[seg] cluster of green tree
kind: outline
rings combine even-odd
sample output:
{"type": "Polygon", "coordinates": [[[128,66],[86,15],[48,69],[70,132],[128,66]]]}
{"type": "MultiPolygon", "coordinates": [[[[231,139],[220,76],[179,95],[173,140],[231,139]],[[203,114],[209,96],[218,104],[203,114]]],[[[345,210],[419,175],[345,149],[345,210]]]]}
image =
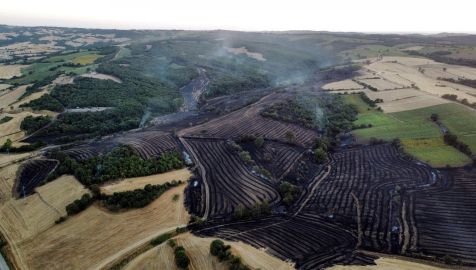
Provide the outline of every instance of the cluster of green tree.
{"type": "Polygon", "coordinates": [[[25,131],[27,134],[31,134],[47,125],[47,124],[51,123],[52,119],[52,117],[47,115],[45,116],[40,116],[34,117],[30,115],[25,117],[22,121],[20,125],[21,130],[25,131]]]}
{"type": "Polygon", "coordinates": [[[57,135],[66,133],[85,134],[90,134],[89,137],[100,136],[112,133],[133,129],[139,126],[143,112],[143,107],[135,102],[130,102],[115,109],[100,111],[101,112],[71,113],[64,113],[51,125],[47,128],[40,131],[36,136],[42,136],[57,135]]]}
{"type": "Polygon", "coordinates": [[[122,178],[126,178],[144,176],[163,173],[169,171],[182,168],[183,164],[182,158],[179,153],[175,151],[164,154],[158,157],[153,157],[146,160],[141,158],[131,145],[122,145],[109,153],[99,157],[92,157],[88,159],[78,160],[71,159],[67,154],[57,149],[53,149],[50,153],[50,157],[59,160],[60,164],[60,174],[74,174],[79,181],[84,184],[89,185],[122,178]]]}
{"type": "Polygon", "coordinates": [[[47,110],[56,112],[60,112],[60,113],[64,111],[64,107],[63,106],[59,101],[47,94],[45,94],[39,98],[31,101],[30,102],[21,104],[19,107],[29,107],[33,109],[34,110],[47,110]]]}
{"type": "Polygon", "coordinates": [[[10,116],[6,116],[0,119],[0,124],[2,124],[8,122],[14,118],[10,116]]]}
{"type": "Polygon", "coordinates": [[[161,185],[153,185],[149,184],[144,187],[144,189],[135,189],[134,191],[130,191],[116,192],[112,195],[108,196],[105,202],[108,206],[109,210],[113,211],[117,211],[121,209],[138,208],[144,207],[148,205],[163,194],[163,193],[171,188],[179,185],[179,183],[173,180],[172,183],[167,182],[161,185]]]}
{"type": "Polygon", "coordinates": [[[461,100],[458,100],[458,96],[454,94],[444,94],[440,97],[453,101],[458,102],[464,105],[472,108],[476,108],[476,101],[475,103],[471,103],[465,98],[461,100]]]}
{"type": "Polygon", "coordinates": [[[284,199],[283,200],[284,205],[289,206],[293,203],[295,199],[296,199],[301,195],[302,191],[300,187],[296,186],[293,185],[286,181],[280,185],[280,190],[283,195],[284,199]]]}
{"type": "Polygon", "coordinates": [[[297,124],[301,125],[310,129],[315,129],[318,127],[319,123],[316,116],[316,113],[308,108],[302,103],[297,99],[286,101],[279,101],[270,106],[268,106],[260,112],[260,115],[264,117],[269,117],[274,119],[297,124]]]}
{"type": "MultiPolygon", "coordinates": [[[[365,87],[363,88],[368,88],[370,90],[374,91],[378,91],[378,89],[377,88],[365,83],[360,81],[354,80],[354,81],[363,86],[365,87]]],[[[362,91],[361,93],[363,93],[362,91]]]]}
{"type": "Polygon", "coordinates": [[[444,133],[443,139],[446,144],[447,144],[456,148],[460,151],[469,156],[471,156],[472,152],[470,148],[469,149],[469,145],[459,140],[457,136],[448,131],[444,133]]]}
{"type": "Polygon", "coordinates": [[[359,95],[362,100],[370,106],[372,107],[376,107],[377,105],[375,104],[383,102],[383,99],[377,98],[379,99],[374,100],[370,99],[365,93],[366,92],[359,92],[359,95]]]}
{"type": "Polygon", "coordinates": [[[67,213],[69,216],[74,215],[86,209],[95,201],[91,196],[89,193],[84,193],[80,200],[76,200],[72,203],[66,206],[66,209],[67,213]]]}
{"type": "Polygon", "coordinates": [[[239,138],[240,143],[241,142],[253,141],[256,140],[256,136],[253,134],[245,134],[243,135],[239,138]]]}
{"type": "Polygon", "coordinates": [[[403,159],[409,161],[413,160],[413,157],[405,151],[404,145],[402,141],[398,138],[396,138],[392,140],[392,145],[398,149],[400,154],[403,159]]]}
{"type": "Polygon", "coordinates": [[[179,246],[175,248],[174,253],[174,260],[177,267],[181,269],[187,269],[187,268],[190,263],[190,259],[186,253],[185,248],[181,246],[179,246]]]}
{"type": "MultiPolygon", "coordinates": [[[[233,150],[237,151],[240,158],[241,159],[247,164],[250,165],[254,165],[255,163],[255,162],[251,157],[249,153],[249,152],[243,150],[242,147],[237,144],[233,141],[230,141],[229,144],[232,148],[233,150]]],[[[247,136],[246,134],[245,136],[247,136]]],[[[253,134],[252,136],[254,136],[253,134]]]]}
{"type": "Polygon", "coordinates": [[[170,239],[173,235],[174,234],[169,233],[165,233],[151,240],[150,243],[151,245],[156,246],[161,244],[170,239]]]}
{"type": "Polygon", "coordinates": [[[476,80],[462,78],[458,78],[458,80],[456,80],[452,78],[444,78],[438,77],[438,79],[444,80],[450,82],[460,84],[474,88],[476,88],[476,80]]]}
{"type": "Polygon", "coordinates": [[[95,60],[94,62],[95,64],[104,63],[114,59],[115,55],[120,51],[120,48],[117,46],[106,46],[102,48],[101,49],[98,53],[100,55],[104,55],[104,57],[101,57],[95,60]]]}
{"type": "Polygon", "coordinates": [[[251,204],[249,208],[245,208],[243,204],[238,204],[234,212],[234,217],[237,219],[246,219],[259,216],[269,215],[271,212],[271,210],[269,206],[268,200],[265,198],[262,202],[258,200],[254,203],[251,204]]]}
{"type": "Polygon", "coordinates": [[[229,270],[251,270],[248,266],[243,264],[241,256],[237,256],[231,253],[231,246],[229,245],[225,245],[223,241],[218,239],[211,242],[210,247],[210,255],[218,257],[219,262],[228,261],[229,261],[229,270]]]}
{"type": "Polygon", "coordinates": [[[40,140],[39,140],[32,144],[24,145],[18,147],[14,147],[12,146],[12,142],[9,138],[2,146],[0,149],[0,152],[6,152],[8,151],[12,153],[18,153],[29,152],[34,151],[43,147],[47,145],[40,140]]]}
{"type": "Polygon", "coordinates": [[[266,178],[275,182],[277,181],[269,171],[264,168],[261,168],[260,170],[259,166],[256,165],[252,167],[252,171],[254,171],[256,173],[260,174],[266,178]]]}

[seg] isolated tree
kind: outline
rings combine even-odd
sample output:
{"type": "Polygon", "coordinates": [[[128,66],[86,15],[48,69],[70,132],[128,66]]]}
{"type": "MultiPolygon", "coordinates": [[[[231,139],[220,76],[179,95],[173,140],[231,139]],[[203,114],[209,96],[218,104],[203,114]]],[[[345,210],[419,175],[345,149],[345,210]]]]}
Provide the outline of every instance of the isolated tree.
{"type": "Polygon", "coordinates": [[[437,121],[439,116],[438,114],[434,113],[432,115],[431,113],[431,118],[433,121],[437,121]]]}
{"type": "Polygon", "coordinates": [[[447,68],[443,68],[443,72],[444,70],[446,73],[447,68]]]}
{"type": "Polygon", "coordinates": [[[7,150],[11,149],[12,145],[12,141],[9,139],[7,139],[5,143],[3,145],[2,150],[6,151],[7,150]]]}
{"type": "Polygon", "coordinates": [[[265,153],[263,161],[266,163],[270,162],[272,159],[273,158],[271,154],[269,153],[265,153]]]}
{"type": "Polygon", "coordinates": [[[221,240],[213,240],[210,246],[210,251],[211,255],[216,256],[218,256],[218,254],[220,251],[225,249],[225,245],[223,241],[221,240]]]}
{"type": "Polygon", "coordinates": [[[262,203],[261,206],[261,212],[264,214],[269,214],[270,212],[269,206],[269,202],[268,202],[267,198],[265,198],[262,203]]]}
{"type": "Polygon", "coordinates": [[[258,137],[257,139],[256,137],[255,144],[259,147],[261,147],[263,145],[264,141],[263,137],[258,137]]]}
{"type": "Polygon", "coordinates": [[[180,250],[180,251],[175,253],[175,260],[177,267],[181,268],[182,269],[187,268],[190,263],[190,260],[185,251],[186,250],[180,250]]]}
{"type": "Polygon", "coordinates": [[[295,142],[295,135],[293,131],[287,131],[285,134],[285,138],[287,143],[292,144],[295,142]]]}
{"type": "Polygon", "coordinates": [[[318,163],[323,164],[326,162],[327,162],[327,154],[322,148],[318,148],[314,150],[315,158],[315,159],[318,163]]]}

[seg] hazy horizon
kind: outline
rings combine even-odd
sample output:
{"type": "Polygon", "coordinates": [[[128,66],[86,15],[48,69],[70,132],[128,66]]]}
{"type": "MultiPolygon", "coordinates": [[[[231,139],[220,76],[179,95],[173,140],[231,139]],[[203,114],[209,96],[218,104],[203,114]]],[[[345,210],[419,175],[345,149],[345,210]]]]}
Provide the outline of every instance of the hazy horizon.
{"type": "Polygon", "coordinates": [[[199,2],[186,1],[171,3],[149,2],[140,0],[133,2],[120,0],[112,4],[89,0],[82,1],[73,5],[65,5],[63,1],[53,0],[46,5],[42,2],[28,0],[19,5],[12,1],[1,4],[0,24],[23,26],[43,26],[110,29],[134,29],[167,30],[171,29],[190,30],[214,30],[218,29],[236,31],[318,31],[409,34],[411,33],[432,34],[444,32],[459,33],[475,33],[471,18],[471,12],[476,5],[459,0],[453,1],[451,7],[463,7],[454,9],[439,5],[430,6],[416,1],[403,0],[391,7],[383,5],[381,1],[371,0],[363,2],[347,1],[336,3],[331,2],[317,3],[297,0],[293,2],[275,1],[269,3],[245,0],[236,4],[224,3],[222,1],[210,0],[199,2]]]}

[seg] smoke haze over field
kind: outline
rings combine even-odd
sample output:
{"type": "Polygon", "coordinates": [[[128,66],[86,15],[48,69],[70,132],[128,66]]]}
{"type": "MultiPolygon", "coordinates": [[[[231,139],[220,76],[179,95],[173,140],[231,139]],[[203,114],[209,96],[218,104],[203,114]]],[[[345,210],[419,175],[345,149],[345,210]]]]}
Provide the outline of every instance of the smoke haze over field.
{"type": "Polygon", "coordinates": [[[3,1],[0,10],[0,24],[35,26],[51,26],[124,29],[174,29],[207,30],[220,29],[250,31],[317,30],[371,32],[400,32],[423,33],[456,32],[475,32],[471,13],[476,7],[475,1],[452,0],[450,9],[446,4],[429,5],[427,1],[416,1],[404,0],[396,2],[389,2],[373,0],[357,1],[255,1],[245,0],[237,2],[230,2],[214,0],[196,1],[145,1],[141,0],[133,2],[121,0],[112,2],[85,0],[74,4],[56,0],[49,1],[47,5],[40,1],[27,0],[21,2],[3,1]]]}

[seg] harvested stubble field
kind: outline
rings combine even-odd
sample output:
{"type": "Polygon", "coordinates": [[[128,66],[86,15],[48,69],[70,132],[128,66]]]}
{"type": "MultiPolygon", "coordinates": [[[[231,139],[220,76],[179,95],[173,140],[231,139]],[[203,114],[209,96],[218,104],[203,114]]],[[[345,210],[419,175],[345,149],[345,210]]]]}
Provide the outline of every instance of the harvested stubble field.
{"type": "Polygon", "coordinates": [[[26,91],[26,88],[30,85],[25,85],[14,88],[14,89],[9,91],[1,92],[0,101],[0,108],[2,108],[5,110],[9,109],[10,105],[16,102],[26,91]]]}
{"type": "MultiPolygon", "coordinates": [[[[216,257],[211,256],[210,251],[210,245],[214,238],[201,238],[188,233],[177,236],[174,239],[178,247],[183,245],[191,261],[189,269],[205,269],[224,270],[228,269],[228,262],[223,262],[220,263],[216,257]]],[[[290,270],[295,268],[291,264],[274,257],[262,250],[257,249],[241,242],[233,242],[225,241],[225,245],[232,245],[232,253],[242,257],[244,263],[255,269],[265,269],[290,270]]],[[[158,247],[148,251],[135,259],[126,266],[125,270],[165,269],[178,270],[173,260],[173,250],[166,242],[158,247]]]]}
{"type": "Polygon", "coordinates": [[[432,106],[441,104],[450,103],[450,101],[444,99],[429,95],[427,93],[413,89],[398,89],[396,90],[377,92],[370,91],[366,92],[367,96],[372,99],[375,99],[379,98],[384,100],[384,102],[377,105],[382,107],[383,111],[387,113],[391,113],[410,110],[432,106]]]}
{"type": "Polygon", "coordinates": [[[328,270],[413,270],[417,269],[422,270],[440,270],[445,268],[440,265],[436,266],[428,265],[420,263],[409,261],[403,259],[385,258],[380,258],[375,261],[376,265],[358,266],[344,266],[336,265],[327,269],[328,270]]]}
{"type": "Polygon", "coordinates": [[[22,74],[21,70],[28,67],[28,65],[0,65],[0,79],[9,79],[13,77],[14,76],[21,76],[22,74]]]}
{"type": "Polygon", "coordinates": [[[73,176],[64,176],[37,189],[37,193],[27,197],[27,199],[14,199],[12,192],[17,171],[20,165],[14,164],[0,170],[0,210],[0,228],[7,237],[15,255],[17,260],[23,269],[27,269],[21,260],[21,257],[18,257],[21,251],[18,246],[22,241],[32,238],[54,226],[54,221],[66,214],[65,206],[75,200],[80,198],[84,193],[88,192],[73,176]]]}
{"type": "MultiPolygon", "coordinates": [[[[11,86],[8,84],[6,84],[0,83],[0,90],[3,90],[9,87],[11,86]]],[[[1,95],[3,95],[3,93],[0,94],[1,95]]]]}
{"type": "Polygon", "coordinates": [[[184,167],[184,169],[177,170],[160,174],[142,177],[131,178],[127,178],[118,182],[106,185],[101,187],[101,192],[110,195],[115,192],[119,192],[144,188],[145,185],[149,184],[156,185],[160,184],[161,185],[167,182],[172,182],[173,180],[185,182],[189,179],[192,175],[188,169],[184,167]]]}
{"type": "Polygon", "coordinates": [[[118,214],[109,213],[103,209],[94,205],[74,216],[70,217],[67,221],[43,231],[35,237],[17,243],[18,253],[26,268],[39,269],[101,269],[105,266],[109,267],[122,256],[148,242],[153,238],[187,224],[189,217],[183,205],[183,195],[176,202],[172,199],[175,194],[184,192],[185,184],[166,192],[151,204],[141,209],[132,210],[118,214]]]}
{"type": "MultiPolygon", "coordinates": [[[[28,153],[12,154],[6,154],[4,153],[0,154],[0,166],[2,166],[11,161],[20,160],[18,159],[26,158],[32,155],[32,153],[30,153],[26,152],[28,153]]],[[[0,143],[2,142],[1,140],[0,143]]]]}
{"type": "Polygon", "coordinates": [[[349,79],[347,80],[345,80],[331,83],[327,84],[322,87],[325,90],[350,90],[361,89],[365,88],[361,85],[349,79]]]}
{"type": "Polygon", "coordinates": [[[288,99],[290,95],[284,94],[272,94],[263,98],[259,101],[249,106],[233,112],[219,118],[210,121],[204,124],[192,127],[178,132],[179,136],[190,137],[225,138],[223,139],[237,138],[245,134],[253,134],[271,139],[277,139],[281,141],[285,141],[284,135],[288,131],[294,131],[296,138],[303,146],[309,146],[313,137],[317,136],[317,132],[294,124],[274,120],[260,116],[259,113],[267,104],[271,104],[277,101],[288,99]]]}
{"type": "Polygon", "coordinates": [[[0,118],[7,116],[13,117],[13,119],[7,122],[0,125],[0,143],[3,144],[9,137],[12,141],[16,141],[22,138],[25,134],[20,128],[21,123],[26,116],[31,115],[35,117],[40,116],[40,114],[36,114],[25,111],[26,112],[15,113],[17,114],[12,114],[6,113],[0,114],[0,118]]]}

